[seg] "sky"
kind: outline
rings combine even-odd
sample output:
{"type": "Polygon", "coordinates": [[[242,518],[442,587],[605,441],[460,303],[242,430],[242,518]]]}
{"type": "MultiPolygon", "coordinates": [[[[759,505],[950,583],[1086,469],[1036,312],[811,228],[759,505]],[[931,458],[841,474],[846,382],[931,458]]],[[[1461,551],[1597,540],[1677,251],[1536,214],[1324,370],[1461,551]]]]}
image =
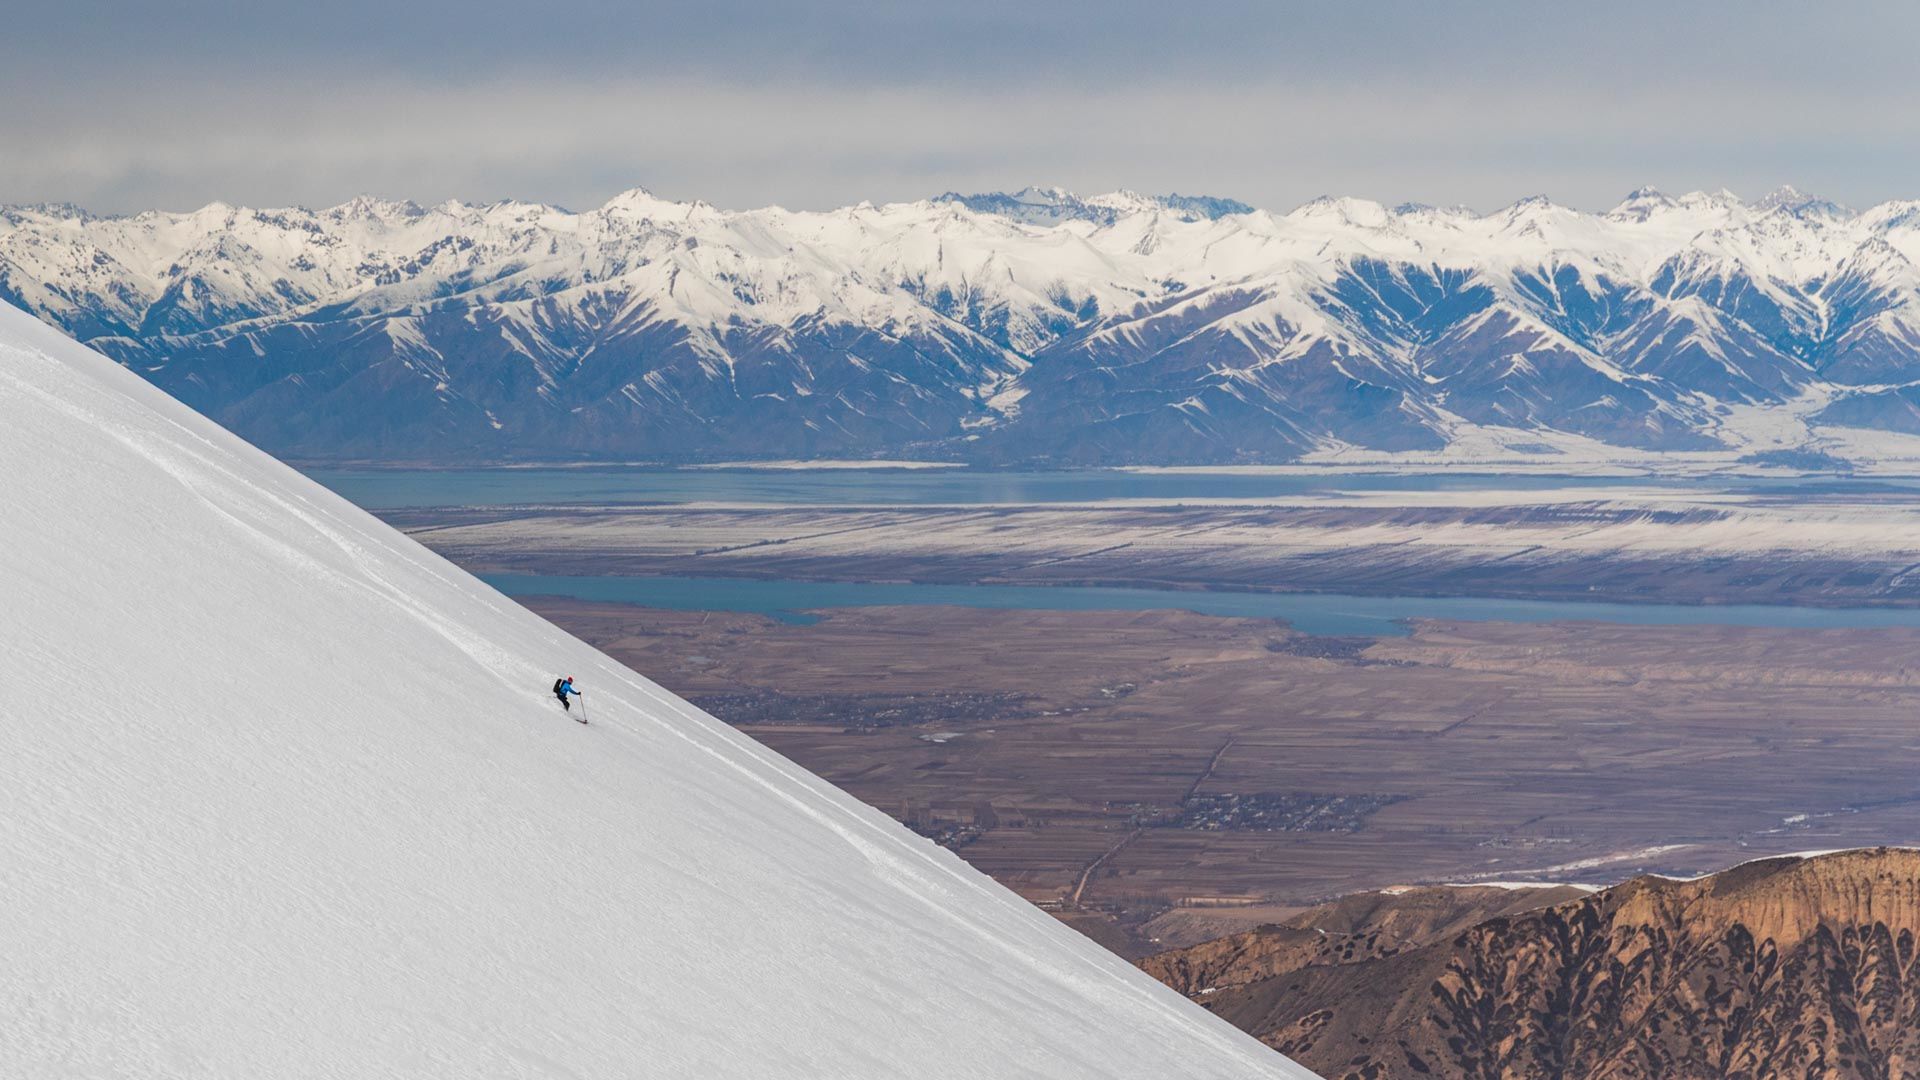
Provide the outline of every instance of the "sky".
{"type": "Polygon", "coordinates": [[[0,202],[68,201],[100,212],[191,208],[216,200],[255,206],[331,205],[362,193],[421,201],[521,198],[587,209],[632,186],[727,207],[818,208],[1052,183],[1087,193],[1117,189],[1225,195],[1280,210],[1325,193],[1493,209],[1533,194],[1602,209],[1643,184],[1673,192],[1726,187],[1751,198],[1786,182],[1854,206],[1920,195],[1920,79],[1913,76],[1920,6],[1909,3],[1447,3],[1436,0],[969,0],[968,4],[838,0],[706,0],[677,4],[599,0],[339,0],[326,6],[243,0],[0,0],[0,202]]]}

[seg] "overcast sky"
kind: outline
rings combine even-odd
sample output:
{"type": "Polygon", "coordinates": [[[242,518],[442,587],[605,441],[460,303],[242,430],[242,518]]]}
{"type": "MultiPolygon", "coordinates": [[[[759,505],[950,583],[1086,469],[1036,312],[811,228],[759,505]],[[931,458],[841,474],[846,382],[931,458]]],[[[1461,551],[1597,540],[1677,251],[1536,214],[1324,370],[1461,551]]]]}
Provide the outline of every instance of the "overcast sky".
{"type": "Polygon", "coordinates": [[[971,0],[960,2],[705,0],[673,5],[602,0],[344,0],[324,5],[218,0],[133,5],[120,0],[0,0],[0,202],[68,201],[101,211],[193,207],[217,199],[252,205],[332,204],[362,192],[420,200],[526,198],[587,208],[630,186],[736,208],[774,203],[802,209],[1052,182],[1089,193],[1117,188],[1229,195],[1281,210],[1323,192],[1493,208],[1538,192],[1581,207],[1606,207],[1641,183],[1673,191],[1725,186],[1750,197],[1785,182],[1855,205],[1920,194],[1920,5],[1908,3],[1483,3],[1239,0],[971,0]]]}

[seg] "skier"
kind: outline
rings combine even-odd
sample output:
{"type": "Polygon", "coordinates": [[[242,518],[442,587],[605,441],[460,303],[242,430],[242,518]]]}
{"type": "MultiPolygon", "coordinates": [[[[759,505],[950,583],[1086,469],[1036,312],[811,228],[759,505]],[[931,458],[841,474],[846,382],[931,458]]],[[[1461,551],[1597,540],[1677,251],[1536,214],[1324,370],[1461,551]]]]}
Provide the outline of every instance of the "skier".
{"type": "Polygon", "coordinates": [[[564,708],[570,711],[571,707],[568,699],[569,695],[578,696],[583,696],[582,692],[574,688],[572,676],[568,675],[556,680],[553,691],[560,701],[564,708]]]}

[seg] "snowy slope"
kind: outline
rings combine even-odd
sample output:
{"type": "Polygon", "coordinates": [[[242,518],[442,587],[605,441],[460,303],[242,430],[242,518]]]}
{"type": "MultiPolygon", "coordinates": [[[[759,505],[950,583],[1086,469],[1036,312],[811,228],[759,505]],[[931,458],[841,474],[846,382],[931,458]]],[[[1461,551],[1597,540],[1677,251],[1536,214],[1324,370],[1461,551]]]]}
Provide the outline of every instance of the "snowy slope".
{"type": "Polygon", "coordinates": [[[0,312],[0,771],[0,1073],[26,1077],[1270,1077],[1307,1075],[928,844],[557,630],[107,361],[17,311],[0,312]],[[543,690],[565,669],[591,693],[592,727],[568,722],[543,690]]]}
{"type": "Polygon", "coordinates": [[[1486,441],[1736,453],[1828,441],[1833,427],[1914,433],[1920,421],[1920,202],[1891,202],[1855,213],[1787,188],[1749,204],[1726,192],[1670,196],[1645,188],[1601,214],[1533,197],[1490,213],[1323,197],[1282,215],[1221,199],[1032,189],[817,212],[731,211],[630,191],[584,213],[530,203],[416,205],[362,198],[327,210],[235,208],[100,218],[69,207],[0,207],[0,297],[62,327],[272,451],[318,458],[712,458],[876,455],[1083,463],[1260,461],[1353,450],[1437,452],[1486,441]]]}

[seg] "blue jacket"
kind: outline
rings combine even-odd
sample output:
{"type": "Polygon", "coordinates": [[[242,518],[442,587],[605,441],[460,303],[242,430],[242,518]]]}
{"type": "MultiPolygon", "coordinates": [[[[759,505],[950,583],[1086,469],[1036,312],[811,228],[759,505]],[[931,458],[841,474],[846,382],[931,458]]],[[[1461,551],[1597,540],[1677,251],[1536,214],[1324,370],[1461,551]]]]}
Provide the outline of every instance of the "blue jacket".
{"type": "Polygon", "coordinates": [[[558,694],[562,697],[571,694],[578,696],[583,696],[582,692],[574,689],[572,680],[568,679],[563,681],[558,694]]]}

